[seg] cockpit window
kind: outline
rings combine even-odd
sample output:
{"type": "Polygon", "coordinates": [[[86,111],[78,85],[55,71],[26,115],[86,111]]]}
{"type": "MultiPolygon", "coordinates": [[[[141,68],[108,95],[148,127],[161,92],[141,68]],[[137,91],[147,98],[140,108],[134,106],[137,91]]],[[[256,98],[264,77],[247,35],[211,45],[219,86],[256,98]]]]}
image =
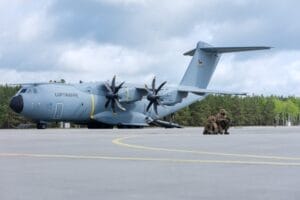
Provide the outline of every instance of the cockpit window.
{"type": "Polygon", "coordinates": [[[19,93],[28,93],[29,94],[34,93],[34,94],[38,93],[38,90],[35,88],[25,88],[21,89],[19,93]]]}
{"type": "Polygon", "coordinates": [[[27,89],[25,88],[21,90],[20,93],[25,93],[27,89]]]}

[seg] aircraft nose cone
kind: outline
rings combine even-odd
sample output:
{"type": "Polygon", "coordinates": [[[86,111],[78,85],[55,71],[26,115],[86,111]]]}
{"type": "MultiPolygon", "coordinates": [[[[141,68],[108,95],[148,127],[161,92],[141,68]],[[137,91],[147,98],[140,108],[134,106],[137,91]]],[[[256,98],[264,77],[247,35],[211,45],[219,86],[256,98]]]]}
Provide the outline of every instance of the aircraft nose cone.
{"type": "Polygon", "coordinates": [[[11,100],[9,105],[11,109],[17,113],[21,113],[23,109],[24,104],[23,99],[24,98],[20,95],[13,97],[11,100]]]}

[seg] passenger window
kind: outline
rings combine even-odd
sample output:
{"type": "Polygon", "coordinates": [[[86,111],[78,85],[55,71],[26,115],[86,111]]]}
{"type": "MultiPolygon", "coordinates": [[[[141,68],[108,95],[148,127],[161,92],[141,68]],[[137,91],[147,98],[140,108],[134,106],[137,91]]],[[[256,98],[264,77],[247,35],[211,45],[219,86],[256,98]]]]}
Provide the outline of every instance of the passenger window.
{"type": "Polygon", "coordinates": [[[35,88],[33,88],[33,93],[37,94],[35,93],[37,93],[37,89],[35,88]]]}
{"type": "Polygon", "coordinates": [[[32,92],[30,88],[29,90],[28,88],[27,93],[31,93],[32,92]]]}

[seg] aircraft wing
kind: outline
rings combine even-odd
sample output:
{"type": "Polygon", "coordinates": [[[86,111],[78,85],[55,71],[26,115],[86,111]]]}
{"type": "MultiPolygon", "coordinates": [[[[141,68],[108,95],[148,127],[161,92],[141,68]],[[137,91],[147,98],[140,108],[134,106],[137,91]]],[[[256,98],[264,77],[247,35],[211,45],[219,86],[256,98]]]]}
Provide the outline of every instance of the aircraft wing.
{"type": "Polygon", "coordinates": [[[39,82],[35,83],[20,83],[10,84],[8,85],[17,86],[23,86],[21,87],[26,86],[35,86],[42,85],[57,84],[63,84],[65,83],[57,82],[39,82]]]}
{"type": "Polygon", "coordinates": [[[145,84],[131,84],[131,86],[137,88],[135,89],[143,90],[147,90],[145,88],[145,84]]]}
{"type": "Polygon", "coordinates": [[[39,83],[18,83],[10,84],[8,85],[17,86],[33,86],[45,84],[50,84],[48,83],[41,82],[39,83]]]}
{"type": "Polygon", "coordinates": [[[243,93],[233,92],[226,91],[212,90],[206,89],[190,86],[180,86],[178,89],[179,92],[190,92],[198,95],[213,94],[230,95],[247,95],[247,93],[243,93]]]}

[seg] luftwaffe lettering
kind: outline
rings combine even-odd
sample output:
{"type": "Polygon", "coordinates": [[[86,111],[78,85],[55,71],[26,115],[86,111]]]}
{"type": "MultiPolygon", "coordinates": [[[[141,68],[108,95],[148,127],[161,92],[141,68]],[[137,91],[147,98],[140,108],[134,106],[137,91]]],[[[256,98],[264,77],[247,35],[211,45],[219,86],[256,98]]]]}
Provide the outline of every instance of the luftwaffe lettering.
{"type": "Polygon", "coordinates": [[[70,93],[58,92],[60,93],[55,93],[55,97],[78,97],[78,94],[76,93],[70,93]]]}

